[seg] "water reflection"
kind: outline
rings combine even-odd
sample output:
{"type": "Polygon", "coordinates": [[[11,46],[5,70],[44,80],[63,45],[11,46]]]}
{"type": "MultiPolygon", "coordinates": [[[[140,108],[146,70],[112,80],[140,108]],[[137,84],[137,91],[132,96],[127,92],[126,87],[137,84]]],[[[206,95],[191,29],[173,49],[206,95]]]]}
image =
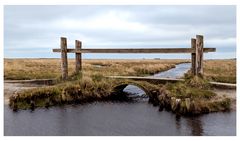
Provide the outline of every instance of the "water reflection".
{"type": "Polygon", "coordinates": [[[181,116],[180,115],[176,115],[175,117],[176,121],[175,119],[176,123],[176,127],[179,131],[181,128],[181,116]]]}
{"type": "MultiPolygon", "coordinates": [[[[56,136],[65,135],[75,135],[82,136],[86,135],[90,136],[99,135],[97,136],[116,135],[128,135],[135,136],[133,135],[144,136],[173,136],[192,135],[196,136],[207,135],[236,135],[236,113],[235,111],[228,113],[217,113],[205,115],[197,117],[182,117],[166,111],[158,112],[158,107],[154,107],[146,101],[141,101],[133,103],[103,103],[105,102],[71,106],[73,105],[68,105],[61,107],[51,107],[48,109],[37,109],[31,112],[27,110],[13,112],[8,106],[4,106],[4,136],[19,135],[39,135],[37,136],[46,135],[56,136]]],[[[132,86],[128,86],[123,90],[138,95],[144,95],[145,93],[142,89],[132,86]]]]}
{"type": "Polygon", "coordinates": [[[201,117],[190,117],[186,119],[187,123],[187,124],[191,130],[191,135],[196,136],[202,136],[203,135],[203,131],[202,122],[200,118],[201,117]]]}
{"type": "Polygon", "coordinates": [[[136,100],[139,101],[148,101],[148,96],[145,91],[141,88],[137,86],[133,85],[126,85],[128,86],[124,88],[123,91],[124,92],[128,94],[128,98],[129,97],[136,101],[136,100]]]}
{"type": "Polygon", "coordinates": [[[155,74],[152,76],[149,77],[155,77],[170,78],[179,78],[183,76],[184,74],[185,73],[190,69],[191,65],[191,63],[185,63],[177,65],[176,66],[176,67],[172,69],[162,72],[155,74]]]}

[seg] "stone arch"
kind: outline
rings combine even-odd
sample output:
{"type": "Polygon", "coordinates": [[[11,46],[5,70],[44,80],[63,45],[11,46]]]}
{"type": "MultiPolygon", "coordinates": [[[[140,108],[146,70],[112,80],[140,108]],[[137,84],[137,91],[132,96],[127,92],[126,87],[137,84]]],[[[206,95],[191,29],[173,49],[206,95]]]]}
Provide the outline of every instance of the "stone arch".
{"type": "Polygon", "coordinates": [[[149,89],[145,86],[137,82],[133,81],[128,81],[124,82],[120,82],[114,85],[113,87],[113,91],[116,92],[123,92],[124,88],[125,88],[129,85],[131,85],[136,86],[141,89],[148,95],[150,94],[150,93],[149,89]]]}

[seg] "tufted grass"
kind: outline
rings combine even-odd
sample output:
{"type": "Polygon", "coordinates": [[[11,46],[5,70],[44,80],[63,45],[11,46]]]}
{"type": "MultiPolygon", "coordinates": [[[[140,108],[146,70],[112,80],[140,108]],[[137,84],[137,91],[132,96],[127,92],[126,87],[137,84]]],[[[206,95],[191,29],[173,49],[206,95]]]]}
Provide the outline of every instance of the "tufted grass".
{"type": "Polygon", "coordinates": [[[236,60],[234,59],[226,59],[224,60],[210,60],[204,61],[204,74],[205,78],[211,81],[221,82],[230,83],[236,83],[236,60]]]}
{"type": "MultiPolygon", "coordinates": [[[[109,75],[131,75],[140,76],[152,74],[166,70],[175,67],[175,65],[183,62],[187,62],[189,60],[147,60],[143,59],[135,60],[104,60],[98,59],[100,60],[83,60],[83,74],[88,76],[109,75]]],[[[33,79],[42,79],[61,78],[61,59],[4,59],[4,80],[19,80],[26,79],[24,80],[33,79]]],[[[75,63],[75,59],[68,59],[68,67],[69,75],[74,75],[75,63]]]]}

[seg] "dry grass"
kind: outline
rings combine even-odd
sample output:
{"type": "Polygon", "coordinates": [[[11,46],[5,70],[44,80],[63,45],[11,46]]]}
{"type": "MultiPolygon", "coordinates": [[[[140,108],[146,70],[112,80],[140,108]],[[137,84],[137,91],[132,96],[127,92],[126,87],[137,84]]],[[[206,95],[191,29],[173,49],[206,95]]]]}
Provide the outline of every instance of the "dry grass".
{"type": "Polygon", "coordinates": [[[227,97],[221,97],[212,91],[210,86],[207,80],[203,79],[200,77],[195,77],[187,79],[183,82],[182,82],[167,84],[161,88],[162,95],[158,96],[160,102],[160,106],[164,107],[173,111],[174,112],[182,114],[200,114],[205,113],[222,111],[226,111],[230,110],[231,106],[231,99],[227,97]]]}
{"type": "MultiPolygon", "coordinates": [[[[179,63],[185,62],[188,60],[83,60],[83,74],[87,76],[108,75],[137,75],[135,76],[147,75],[155,73],[166,70],[172,68],[179,63]]],[[[37,79],[58,78],[61,76],[61,59],[4,59],[4,79],[37,79]]],[[[68,65],[69,75],[74,74],[75,60],[73,59],[69,59],[68,65]]]]}
{"type": "Polygon", "coordinates": [[[16,93],[10,97],[9,103],[10,107],[14,110],[21,109],[28,109],[38,107],[47,107],[56,105],[69,104],[76,104],[89,102],[96,101],[109,101],[107,100],[115,101],[113,100],[121,101],[125,101],[129,100],[126,94],[121,92],[117,89],[115,89],[118,85],[133,83],[137,85],[141,86],[145,88],[150,92],[153,90],[157,91],[159,87],[158,85],[154,85],[147,82],[140,82],[125,80],[120,80],[122,81],[112,79],[102,78],[99,80],[97,80],[87,76],[83,76],[80,80],[68,81],[62,82],[53,86],[51,86],[40,88],[30,89],[16,93]]]}
{"type": "Polygon", "coordinates": [[[53,78],[58,77],[61,71],[60,67],[60,62],[56,59],[4,59],[4,79],[34,79],[53,78]]]}
{"type": "MultiPolygon", "coordinates": [[[[83,70],[82,74],[72,76],[73,80],[62,82],[54,86],[25,91],[10,97],[10,105],[14,110],[15,108],[26,109],[33,107],[31,106],[37,107],[50,106],[68,103],[81,103],[99,100],[112,99],[113,93],[112,93],[117,83],[117,81],[104,78],[103,76],[110,75],[148,75],[174,67],[178,63],[186,62],[186,60],[84,60],[83,65],[83,70]]],[[[215,93],[208,90],[209,88],[207,81],[197,77],[187,80],[183,83],[171,84],[167,84],[164,91],[164,87],[143,82],[139,85],[145,85],[147,89],[151,89],[150,98],[157,103],[162,99],[156,100],[162,93],[166,93],[166,97],[164,103],[168,105],[170,104],[172,111],[179,112],[183,114],[189,113],[204,113],[228,110],[230,106],[231,102],[228,98],[222,99],[218,99],[215,93]],[[179,106],[178,100],[182,101],[179,106]],[[189,111],[189,104],[192,110],[189,111]],[[155,94],[157,98],[152,98],[155,94]],[[191,99],[189,103],[187,99],[191,99]]],[[[55,78],[60,77],[61,73],[60,66],[60,59],[5,59],[4,64],[4,79],[18,79],[51,78],[55,78]]],[[[212,60],[204,62],[204,74],[207,79],[223,82],[236,82],[236,60],[212,60]]],[[[69,62],[69,74],[74,74],[74,61],[72,58],[69,62]]],[[[118,94],[117,99],[122,98],[118,94]]]]}
{"type": "Polygon", "coordinates": [[[209,80],[220,82],[232,83],[236,83],[236,60],[230,59],[232,60],[228,59],[230,60],[210,60],[204,61],[204,76],[209,80]]]}

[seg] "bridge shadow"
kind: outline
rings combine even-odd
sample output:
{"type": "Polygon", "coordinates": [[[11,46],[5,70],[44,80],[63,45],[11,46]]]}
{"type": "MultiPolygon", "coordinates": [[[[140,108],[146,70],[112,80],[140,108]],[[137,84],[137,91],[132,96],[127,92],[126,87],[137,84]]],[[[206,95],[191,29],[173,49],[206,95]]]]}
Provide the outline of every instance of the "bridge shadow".
{"type": "Polygon", "coordinates": [[[130,92],[132,94],[138,94],[141,90],[142,94],[144,91],[144,94],[148,95],[150,94],[148,88],[147,88],[142,85],[138,83],[130,82],[122,82],[117,84],[113,87],[113,91],[115,92],[126,93],[126,92],[128,93],[130,92]],[[127,90],[126,90],[129,86],[131,87],[129,91],[127,90]]]}
{"type": "Polygon", "coordinates": [[[140,89],[145,93],[142,97],[140,96],[136,96],[132,95],[133,97],[138,98],[142,98],[142,100],[146,99],[147,97],[148,102],[153,104],[153,106],[155,106],[159,105],[158,94],[159,96],[159,91],[160,85],[159,87],[155,85],[153,86],[151,83],[139,81],[134,81],[124,80],[124,81],[117,82],[113,88],[114,97],[125,97],[129,98],[129,96],[128,94],[124,92],[124,90],[127,86],[132,85],[140,89]]]}

